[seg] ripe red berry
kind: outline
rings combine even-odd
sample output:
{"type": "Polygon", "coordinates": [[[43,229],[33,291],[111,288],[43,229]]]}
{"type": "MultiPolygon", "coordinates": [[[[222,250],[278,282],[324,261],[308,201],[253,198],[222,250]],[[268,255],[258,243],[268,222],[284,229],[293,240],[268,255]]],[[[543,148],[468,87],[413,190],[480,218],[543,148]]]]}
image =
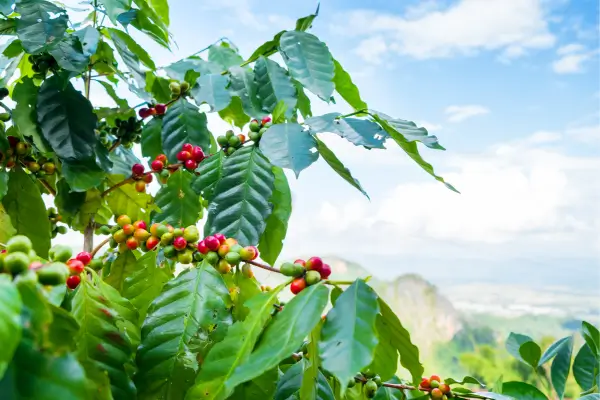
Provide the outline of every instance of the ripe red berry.
{"type": "Polygon", "coordinates": [[[207,236],[204,240],[204,241],[206,245],[211,251],[215,251],[219,248],[220,244],[220,242],[216,237],[212,236],[207,236]]]}
{"type": "Polygon", "coordinates": [[[225,243],[226,239],[225,235],[224,235],[220,233],[215,233],[213,236],[218,240],[220,244],[221,244],[225,243]]]}
{"type": "Polygon", "coordinates": [[[144,193],[146,189],[146,183],[143,181],[136,181],[135,184],[135,190],[140,193],[144,193]]]}
{"type": "Polygon", "coordinates": [[[66,263],[72,275],[83,273],[85,266],[80,260],[76,259],[70,259],[66,263]]]}
{"type": "Polygon", "coordinates": [[[243,134],[239,134],[237,135],[240,140],[240,141],[242,144],[245,143],[246,139],[245,135],[243,134]]]}
{"type": "Polygon", "coordinates": [[[306,282],[304,278],[300,277],[301,278],[294,279],[291,284],[290,287],[291,292],[295,295],[299,293],[306,288],[306,282]]]}
{"type": "Polygon", "coordinates": [[[127,236],[131,235],[135,232],[136,228],[132,225],[134,224],[126,224],[124,225],[123,225],[122,229],[127,236]]]}
{"type": "Polygon", "coordinates": [[[180,236],[178,237],[176,237],[173,241],[173,245],[177,250],[181,250],[183,249],[187,246],[187,242],[184,237],[180,236]]]}
{"type": "Polygon", "coordinates": [[[154,171],[159,172],[163,170],[164,166],[163,162],[159,160],[153,160],[151,164],[151,169],[154,171]]]}
{"type": "Polygon", "coordinates": [[[7,137],[9,144],[9,146],[12,148],[17,147],[15,146],[19,143],[20,139],[14,136],[9,136],[7,137]]]}
{"type": "Polygon", "coordinates": [[[182,145],[182,151],[186,151],[187,152],[192,153],[193,149],[193,145],[189,143],[186,143],[182,145]]]}
{"type": "Polygon", "coordinates": [[[311,270],[320,271],[323,265],[323,260],[319,257],[311,257],[306,261],[305,266],[308,270],[311,270]]]}
{"type": "Polygon", "coordinates": [[[271,122],[271,117],[267,116],[265,117],[261,120],[262,125],[264,125],[270,122],[271,122]]]}
{"type": "Polygon", "coordinates": [[[75,275],[73,276],[69,276],[66,281],[66,284],[69,289],[73,290],[80,284],[81,280],[80,276],[79,275],[75,275]]]}
{"type": "Polygon", "coordinates": [[[303,266],[307,265],[306,264],[305,260],[300,259],[296,259],[294,262],[294,264],[299,264],[303,266]]]}
{"type": "Polygon", "coordinates": [[[166,105],[164,104],[157,104],[155,107],[156,113],[157,115],[161,115],[165,113],[166,111],[166,105]]]}
{"type": "Polygon", "coordinates": [[[321,278],[323,279],[327,279],[331,274],[331,268],[329,264],[323,264],[319,272],[320,272],[321,278]]]}
{"type": "Polygon", "coordinates": [[[92,258],[90,253],[85,251],[77,254],[76,259],[80,261],[86,266],[90,264],[92,258]]]}
{"type": "Polygon", "coordinates": [[[206,254],[210,251],[206,244],[204,240],[201,241],[197,243],[197,250],[202,254],[206,254]]]}
{"type": "Polygon", "coordinates": [[[257,258],[259,254],[259,252],[256,246],[248,246],[250,247],[254,250],[255,254],[253,258],[251,259],[253,260],[257,258]]]}
{"type": "Polygon", "coordinates": [[[195,146],[191,152],[193,160],[199,163],[200,162],[205,158],[205,155],[201,147],[199,146],[195,146]]]}
{"type": "Polygon", "coordinates": [[[141,176],[144,172],[144,166],[138,163],[137,163],[132,166],[132,172],[134,176],[141,176]]]}
{"type": "Polygon", "coordinates": [[[143,178],[143,181],[147,184],[151,183],[153,181],[153,177],[152,174],[148,173],[149,174],[145,174],[143,178]]]}
{"type": "Polygon", "coordinates": [[[198,165],[197,162],[191,159],[190,159],[186,161],[185,162],[185,166],[188,170],[192,171],[196,169],[198,165]]]}
{"type": "Polygon", "coordinates": [[[440,382],[441,382],[441,378],[437,375],[432,375],[429,379],[430,382],[434,380],[440,382]]]}
{"type": "Polygon", "coordinates": [[[136,229],[142,229],[147,230],[147,226],[146,222],[142,220],[138,220],[133,223],[133,227],[136,229]]]}
{"type": "Polygon", "coordinates": [[[157,113],[155,108],[151,107],[150,109],[149,107],[149,111],[150,115],[156,115],[157,113]]]}
{"type": "Polygon", "coordinates": [[[137,249],[139,247],[139,243],[137,239],[133,237],[131,237],[126,241],[126,245],[128,249],[133,250],[137,249]]]}
{"type": "Polygon", "coordinates": [[[430,388],[430,384],[429,379],[425,378],[422,378],[422,380],[419,387],[427,389],[430,388]]]}
{"type": "Polygon", "coordinates": [[[152,250],[160,243],[160,239],[159,238],[155,236],[151,236],[146,242],[146,246],[148,250],[152,250]]]}
{"type": "Polygon", "coordinates": [[[450,386],[448,384],[442,383],[441,383],[439,387],[439,389],[443,392],[441,393],[448,394],[446,393],[450,392],[450,386]]]}
{"type": "Polygon", "coordinates": [[[143,107],[145,108],[140,108],[138,111],[138,116],[139,114],[140,118],[144,119],[150,116],[151,115],[150,110],[150,109],[143,107]]]}
{"type": "Polygon", "coordinates": [[[167,156],[164,154],[160,154],[154,159],[161,162],[163,163],[164,166],[167,162],[167,156]]]}
{"type": "Polygon", "coordinates": [[[187,151],[183,151],[183,150],[179,152],[178,151],[176,158],[180,161],[185,162],[185,161],[190,159],[191,157],[191,153],[187,151]]]}

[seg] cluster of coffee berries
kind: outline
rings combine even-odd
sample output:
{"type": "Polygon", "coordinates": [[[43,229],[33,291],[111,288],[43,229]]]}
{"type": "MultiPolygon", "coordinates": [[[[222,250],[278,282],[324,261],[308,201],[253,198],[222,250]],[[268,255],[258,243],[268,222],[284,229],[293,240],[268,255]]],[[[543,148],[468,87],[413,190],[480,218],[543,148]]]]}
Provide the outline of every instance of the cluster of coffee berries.
{"type": "Polygon", "coordinates": [[[150,184],[154,180],[151,172],[145,172],[144,167],[142,164],[137,163],[132,166],[132,176],[131,176],[134,180],[134,186],[136,191],[143,194],[146,190],[146,185],[150,184]]]}
{"type": "Polygon", "coordinates": [[[47,214],[50,222],[52,238],[55,238],[59,234],[67,234],[67,226],[58,226],[58,222],[62,221],[62,216],[58,214],[55,208],[51,207],[51,208],[47,209],[47,214]]]}
{"type": "Polygon", "coordinates": [[[327,279],[331,273],[331,267],[327,264],[324,263],[320,257],[312,257],[307,260],[298,259],[291,263],[288,262],[281,265],[280,270],[281,273],[286,276],[295,277],[290,286],[290,289],[294,295],[299,293],[308,286],[313,285],[319,282],[323,279],[327,279]]]}
{"type": "MultiPolygon", "coordinates": [[[[242,261],[250,261],[255,260],[258,256],[258,249],[254,246],[248,246],[244,247],[239,244],[235,238],[227,238],[222,234],[216,233],[206,237],[197,244],[197,249],[200,255],[199,257],[215,267],[220,273],[225,274],[231,271],[232,267],[237,265],[242,261]]],[[[246,264],[242,268],[244,275],[252,278],[253,274],[249,265],[246,264]]]]}
{"type": "Polygon", "coordinates": [[[419,389],[426,391],[429,391],[431,399],[436,400],[446,400],[453,397],[449,384],[444,383],[438,375],[433,375],[429,378],[422,378],[419,389]]]}
{"type": "Polygon", "coordinates": [[[217,142],[223,150],[225,154],[230,155],[232,154],[245,143],[246,139],[245,135],[241,134],[235,135],[232,130],[228,130],[225,135],[221,135],[217,137],[217,142]]]}
{"type": "Polygon", "coordinates": [[[144,119],[154,115],[164,115],[166,111],[167,107],[165,104],[160,103],[153,106],[140,108],[138,111],[138,114],[140,118],[144,119]]]}
{"type": "Polygon", "coordinates": [[[65,284],[66,280],[69,275],[69,270],[65,262],[71,256],[70,249],[67,257],[53,257],[55,248],[51,249],[49,253],[50,262],[44,264],[41,258],[39,258],[33,249],[31,240],[27,237],[22,235],[18,235],[11,238],[6,245],[6,249],[0,251],[0,273],[8,273],[22,280],[30,280],[34,282],[38,282],[44,285],[56,285],[65,284]]]}
{"type": "Polygon", "coordinates": [[[185,168],[190,171],[193,171],[197,168],[198,164],[206,158],[204,152],[200,146],[194,146],[189,143],[184,143],[181,150],[176,155],[178,161],[182,162],[185,168]]]}
{"type": "Polygon", "coordinates": [[[182,96],[185,96],[190,89],[190,84],[187,82],[183,81],[179,82],[174,81],[169,84],[169,88],[171,92],[171,97],[172,99],[176,99],[182,96]]]}
{"type": "Polygon", "coordinates": [[[380,376],[369,371],[361,372],[361,375],[351,379],[348,383],[348,388],[354,387],[358,382],[362,383],[363,392],[366,398],[371,398],[375,397],[377,390],[381,387],[383,383],[380,376]]]}
{"type": "Polygon", "coordinates": [[[32,65],[32,70],[36,73],[40,75],[35,78],[43,79],[46,75],[49,70],[56,72],[59,67],[56,61],[53,56],[47,53],[43,53],[38,55],[29,55],[28,60],[32,65]]]}
{"type": "MultiPolygon", "coordinates": [[[[199,232],[196,226],[192,225],[185,228],[174,228],[169,225],[157,224],[153,224],[151,231],[157,238],[160,237],[160,242],[163,247],[164,256],[169,259],[175,260],[182,264],[191,264],[194,260],[194,254],[196,249],[196,245],[199,239],[199,232]],[[167,230],[165,233],[165,227],[167,230]]],[[[196,258],[200,259],[197,255],[196,258]]]]}
{"type": "Polygon", "coordinates": [[[55,163],[43,157],[36,159],[32,153],[32,146],[28,143],[14,136],[8,136],[9,147],[5,153],[0,152],[0,163],[4,163],[5,167],[9,169],[15,166],[19,162],[37,177],[42,177],[46,175],[50,175],[54,173],[56,169],[55,163]]]}
{"type": "MultiPolygon", "coordinates": [[[[124,252],[128,249],[133,250],[140,248],[143,250],[147,249],[148,245],[147,241],[151,237],[151,233],[147,231],[147,225],[145,221],[139,220],[132,223],[130,216],[122,215],[115,219],[117,224],[111,228],[112,237],[108,244],[113,248],[118,247],[120,252],[124,252]]],[[[158,244],[154,243],[153,248],[158,244]]]]}
{"type": "Polygon", "coordinates": [[[249,128],[250,129],[249,138],[255,142],[258,142],[266,130],[272,125],[271,118],[268,116],[263,118],[260,122],[254,118],[250,123],[249,128]]]}
{"type": "Polygon", "coordinates": [[[1,127],[3,132],[5,127],[5,122],[8,122],[11,118],[11,114],[7,112],[4,112],[0,113],[0,129],[1,127]]]}
{"type": "MultiPolygon", "coordinates": [[[[133,116],[130,116],[127,120],[115,119],[115,126],[110,128],[110,133],[120,141],[120,144],[126,148],[131,148],[136,143],[140,143],[142,134],[143,125],[142,120],[139,120],[133,116]]],[[[100,139],[103,144],[107,141],[103,140],[103,136],[102,132],[106,132],[106,129],[100,131],[100,139]]],[[[112,146],[112,143],[108,144],[112,146]]]]}
{"type": "Polygon", "coordinates": [[[150,168],[158,174],[158,179],[162,184],[166,184],[170,175],[170,171],[167,169],[168,163],[167,156],[164,154],[160,154],[150,163],[150,168]]]}

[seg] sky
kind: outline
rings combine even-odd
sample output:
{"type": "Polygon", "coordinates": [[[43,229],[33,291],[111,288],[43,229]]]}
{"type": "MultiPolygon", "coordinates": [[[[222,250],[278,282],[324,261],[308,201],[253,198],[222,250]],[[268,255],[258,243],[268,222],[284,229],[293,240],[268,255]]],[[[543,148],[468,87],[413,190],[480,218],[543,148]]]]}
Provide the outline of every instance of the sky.
{"type": "MultiPolygon", "coordinates": [[[[422,156],[433,164],[437,172],[462,193],[454,194],[424,172],[390,141],[387,150],[364,150],[328,133],[321,136],[369,192],[370,201],[336,175],[322,159],[296,177],[288,175],[293,194],[293,210],[282,260],[303,255],[337,255],[362,264],[377,276],[389,279],[407,272],[416,272],[440,286],[461,282],[493,282],[576,287],[598,292],[600,279],[600,102],[598,1],[586,0],[556,0],[348,1],[323,1],[311,32],[327,43],[331,51],[353,78],[369,107],[398,118],[413,120],[437,135],[446,152],[421,148],[422,156]]],[[[171,31],[177,46],[170,52],[135,34],[161,67],[198,51],[223,36],[233,41],[245,56],[282,29],[293,29],[296,19],[314,12],[317,4],[311,1],[222,0],[214,2],[171,0],[171,31]]],[[[350,111],[342,99],[330,105],[313,98],[313,112],[318,115],[334,111],[350,111]]],[[[209,128],[217,135],[230,128],[209,114],[209,128]]],[[[91,93],[99,102],[108,101],[98,86],[91,93]]]]}

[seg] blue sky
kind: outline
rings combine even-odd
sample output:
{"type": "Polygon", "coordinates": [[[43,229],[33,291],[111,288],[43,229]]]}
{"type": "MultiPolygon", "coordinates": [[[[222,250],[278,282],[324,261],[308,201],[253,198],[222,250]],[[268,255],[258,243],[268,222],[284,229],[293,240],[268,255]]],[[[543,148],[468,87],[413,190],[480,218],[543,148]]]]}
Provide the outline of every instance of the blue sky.
{"type": "MultiPolygon", "coordinates": [[[[369,107],[424,125],[439,137],[447,152],[422,150],[424,155],[462,194],[453,194],[416,167],[391,142],[385,152],[360,150],[334,136],[323,137],[364,185],[372,200],[368,201],[320,161],[295,179],[290,175],[295,205],[284,256],[294,257],[298,254],[336,254],[362,263],[380,277],[392,277],[405,272],[418,272],[437,284],[462,280],[519,282],[534,285],[559,284],[597,288],[600,281],[598,257],[600,246],[600,167],[598,3],[590,0],[335,1],[323,1],[312,31],[327,43],[332,53],[352,75],[369,107]]],[[[245,56],[282,29],[293,29],[295,19],[313,12],[317,2],[228,0],[206,3],[193,0],[171,0],[171,29],[178,47],[171,53],[145,40],[141,40],[160,66],[166,65],[199,50],[224,35],[234,42],[245,56]]],[[[343,104],[329,105],[313,100],[315,114],[348,110],[343,104]]],[[[218,134],[228,128],[210,116],[211,129],[218,134]]]]}

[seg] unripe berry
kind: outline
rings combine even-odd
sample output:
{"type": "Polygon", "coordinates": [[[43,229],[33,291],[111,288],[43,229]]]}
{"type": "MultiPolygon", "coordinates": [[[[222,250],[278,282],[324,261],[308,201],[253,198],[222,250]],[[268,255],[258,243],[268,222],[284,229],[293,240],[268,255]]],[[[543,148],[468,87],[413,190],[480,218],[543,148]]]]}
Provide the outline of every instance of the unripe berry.
{"type": "Polygon", "coordinates": [[[318,271],[310,270],[306,272],[305,279],[308,286],[313,285],[321,281],[321,277],[318,271]]]}
{"type": "Polygon", "coordinates": [[[19,155],[22,155],[20,156],[27,154],[29,151],[29,147],[27,143],[23,142],[19,142],[16,146],[15,148],[15,152],[19,155]]]}
{"type": "Polygon", "coordinates": [[[228,238],[225,240],[225,244],[229,245],[230,247],[235,245],[239,243],[238,242],[235,238],[228,238]]]}
{"type": "Polygon", "coordinates": [[[199,146],[195,146],[191,152],[193,160],[199,163],[200,162],[205,158],[205,155],[201,147],[199,146]]]}
{"type": "Polygon", "coordinates": [[[132,166],[132,174],[135,176],[141,176],[144,172],[144,166],[141,164],[137,163],[132,166]]]}
{"type": "Polygon", "coordinates": [[[187,152],[192,153],[193,149],[193,145],[189,143],[186,143],[182,145],[182,151],[186,151],[187,152]]]}
{"type": "Polygon", "coordinates": [[[180,89],[182,93],[184,93],[188,91],[190,87],[190,84],[188,82],[184,81],[180,82],[180,89]]]}
{"type": "Polygon", "coordinates": [[[116,223],[120,226],[122,227],[128,224],[132,224],[130,223],[132,222],[130,217],[126,215],[121,215],[116,219],[116,223]]]}
{"type": "Polygon", "coordinates": [[[253,119],[250,123],[249,127],[250,131],[254,132],[258,132],[260,130],[260,126],[259,122],[255,119],[253,119]]]}
{"type": "Polygon", "coordinates": [[[158,104],[154,107],[156,111],[157,116],[158,115],[162,115],[165,114],[166,110],[166,105],[164,104],[158,104]]]}
{"type": "Polygon", "coordinates": [[[437,375],[431,375],[431,378],[430,376],[429,381],[434,381],[432,380],[438,381],[438,383],[442,381],[440,377],[437,375]]]}
{"type": "Polygon", "coordinates": [[[191,159],[189,159],[185,161],[185,168],[190,171],[192,171],[196,169],[198,165],[197,162],[191,159]]]}
{"type": "Polygon", "coordinates": [[[330,276],[332,271],[330,265],[328,264],[323,264],[320,271],[319,270],[322,279],[326,279],[330,276]]]}
{"type": "Polygon", "coordinates": [[[76,259],[70,259],[66,263],[72,275],[74,275],[79,274],[83,272],[85,268],[85,265],[80,260],[76,259]]]}
{"type": "Polygon", "coordinates": [[[185,151],[181,151],[179,152],[178,152],[176,157],[179,161],[184,162],[187,160],[188,160],[192,157],[191,156],[190,152],[185,151]]]}
{"type": "Polygon", "coordinates": [[[162,245],[167,245],[171,244],[174,238],[174,235],[170,232],[166,232],[168,233],[164,233],[161,237],[160,240],[162,245]]]}
{"type": "Polygon", "coordinates": [[[159,161],[163,163],[163,165],[167,163],[167,156],[164,154],[160,154],[154,159],[157,161],[159,161]]]}
{"type": "Polygon", "coordinates": [[[50,175],[54,173],[56,168],[55,164],[51,162],[47,162],[43,164],[42,168],[46,174],[50,175]]]}
{"type": "Polygon", "coordinates": [[[450,392],[450,387],[449,385],[445,383],[441,383],[439,386],[439,388],[442,392],[442,393],[446,394],[446,393],[450,392]]]}
{"type": "Polygon", "coordinates": [[[28,169],[32,172],[34,173],[39,171],[41,167],[37,162],[31,162],[27,164],[28,169]]]}
{"type": "Polygon", "coordinates": [[[226,239],[225,235],[224,235],[220,233],[216,233],[212,236],[218,240],[220,244],[221,244],[225,243],[226,239]]]}
{"type": "Polygon", "coordinates": [[[135,190],[139,193],[144,193],[146,189],[146,183],[143,181],[136,181],[134,185],[135,190]]]}
{"type": "Polygon", "coordinates": [[[247,261],[253,260],[257,257],[257,253],[254,247],[252,246],[249,246],[242,248],[239,253],[242,260],[247,261]]]}
{"type": "Polygon", "coordinates": [[[183,236],[184,232],[184,229],[180,228],[177,228],[173,230],[173,234],[176,238],[177,237],[183,236]]]}
{"type": "Polygon", "coordinates": [[[84,266],[86,266],[90,263],[92,258],[90,253],[85,251],[77,254],[76,259],[82,262],[84,266]]]}
{"type": "Polygon", "coordinates": [[[303,266],[306,266],[306,264],[305,260],[300,259],[296,259],[294,262],[294,264],[299,264],[303,266]]]}
{"type": "Polygon", "coordinates": [[[69,289],[74,290],[80,284],[81,280],[80,276],[79,275],[75,275],[73,276],[69,276],[66,281],[66,284],[69,289]]]}
{"type": "Polygon", "coordinates": [[[133,237],[131,237],[126,241],[126,245],[128,249],[133,250],[137,249],[139,247],[139,243],[137,239],[133,237]]]}
{"type": "Polygon", "coordinates": [[[128,235],[121,229],[119,230],[113,234],[113,239],[114,239],[116,243],[122,243],[126,241],[128,235]]]}
{"type": "Polygon", "coordinates": [[[123,226],[123,231],[126,235],[130,236],[131,235],[135,232],[135,228],[132,224],[128,224],[123,226]]]}
{"type": "Polygon", "coordinates": [[[133,223],[134,228],[138,229],[142,229],[147,230],[147,226],[146,222],[142,220],[139,220],[133,223]]]}
{"type": "Polygon", "coordinates": [[[218,263],[217,266],[217,270],[222,274],[226,274],[230,272],[231,270],[231,266],[225,259],[221,259],[218,263]]]}
{"type": "Polygon", "coordinates": [[[216,251],[219,249],[220,243],[218,239],[217,239],[213,236],[207,236],[204,240],[205,243],[208,248],[212,251],[216,251]]]}
{"type": "Polygon", "coordinates": [[[179,95],[181,92],[181,87],[179,83],[177,82],[171,82],[169,85],[170,90],[172,94],[177,95],[179,95]]]}
{"type": "Polygon", "coordinates": [[[291,282],[290,288],[291,292],[295,295],[299,293],[306,288],[306,283],[305,279],[302,277],[296,279],[291,282]]]}
{"type": "Polygon", "coordinates": [[[438,388],[435,388],[431,390],[430,395],[431,393],[431,398],[437,400],[441,400],[443,396],[443,395],[442,391],[438,388]]]}
{"type": "Polygon", "coordinates": [[[182,264],[189,264],[193,262],[193,254],[190,250],[186,250],[181,252],[177,255],[177,261],[182,264]]]}
{"type": "Polygon", "coordinates": [[[181,250],[185,248],[187,245],[187,241],[181,236],[177,237],[173,240],[173,245],[177,250],[181,250]]]}
{"type": "Polygon", "coordinates": [[[244,264],[242,267],[242,272],[245,277],[250,279],[254,277],[254,274],[250,264],[244,264]]]}
{"type": "Polygon", "coordinates": [[[232,265],[238,265],[241,260],[240,254],[236,252],[232,251],[230,251],[224,257],[227,262],[232,265]]]}
{"type": "Polygon", "coordinates": [[[134,237],[140,242],[145,242],[151,235],[149,232],[144,229],[143,229],[139,228],[141,229],[136,229],[133,234],[134,237]]]}
{"type": "Polygon", "coordinates": [[[430,387],[433,388],[439,388],[440,384],[439,381],[435,380],[430,380],[430,387]]]}
{"type": "Polygon", "coordinates": [[[230,248],[227,244],[223,244],[218,248],[217,253],[218,253],[220,257],[224,257],[228,252],[229,254],[230,248]]]}

